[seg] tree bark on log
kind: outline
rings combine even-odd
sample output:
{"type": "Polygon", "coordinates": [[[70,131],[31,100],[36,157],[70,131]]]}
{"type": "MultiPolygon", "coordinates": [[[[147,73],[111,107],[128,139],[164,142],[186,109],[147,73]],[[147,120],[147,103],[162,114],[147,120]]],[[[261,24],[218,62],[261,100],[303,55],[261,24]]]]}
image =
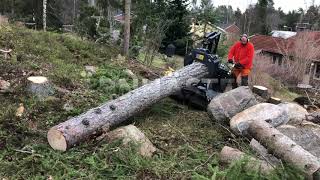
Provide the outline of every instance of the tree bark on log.
{"type": "Polygon", "coordinates": [[[264,174],[267,174],[271,172],[274,168],[272,165],[265,161],[257,159],[253,157],[249,156],[237,149],[232,148],[227,146],[225,146],[221,151],[219,157],[220,162],[224,164],[230,164],[237,161],[247,158],[248,162],[245,167],[245,169],[250,170],[254,170],[259,171],[264,174]]]}
{"type": "Polygon", "coordinates": [[[304,149],[282,133],[271,125],[264,121],[251,121],[249,125],[249,129],[248,130],[250,135],[252,136],[259,142],[263,145],[273,154],[277,157],[287,162],[300,168],[305,171],[308,178],[314,179],[318,179],[320,172],[319,167],[320,169],[320,164],[317,158],[309,152],[304,149]]]}
{"type": "Polygon", "coordinates": [[[194,63],[173,73],[173,76],[167,76],[157,79],[152,82],[130,92],[114,100],[109,101],[102,105],[96,108],[94,108],[81,115],[70,119],[50,129],[47,135],[48,141],[50,145],[53,149],[65,151],[83,141],[102,127],[105,128],[116,125],[124,121],[130,117],[138,113],[159,101],[160,100],[178,91],[183,87],[187,86],[196,78],[201,78],[208,75],[208,69],[204,64],[198,63],[194,63]]]}
{"type": "Polygon", "coordinates": [[[281,162],[280,160],[273,155],[271,154],[269,154],[268,150],[262,145],[257,141],[254,139],[253,138],[250,142],[250,145],[251,149],[255,151],[259,158],[260,159],[264,160],[269,163],[273,165],[274,166],[278,166],[281,162]]]}

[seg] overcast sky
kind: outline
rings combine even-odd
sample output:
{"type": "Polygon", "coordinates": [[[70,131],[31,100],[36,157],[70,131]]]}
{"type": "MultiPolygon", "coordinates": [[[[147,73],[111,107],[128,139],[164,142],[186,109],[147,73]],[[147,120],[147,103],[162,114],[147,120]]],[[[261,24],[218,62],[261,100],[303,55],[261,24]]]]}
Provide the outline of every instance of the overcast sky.
{"type": "MultiPolygon", "coordinates": [[[[301,7],[301,8],[306,9],[306,7],[310,6],[312,1],[313,0],[273,0],[275,4],[275,8],[281,7],[285,12],[287,12],[291,10],[296,10],[301,7]]],[[[214,6],[223,5],[230,5],[235,9],[238,7],[243,11],[247,8],[249,4],[253,4],[257,2],[257,0],[212,0],[212,1],[214,4],[214,6]]],[[[318,5],[320,4],[320,0],[315,0],[315,4],[318,5]]]]}

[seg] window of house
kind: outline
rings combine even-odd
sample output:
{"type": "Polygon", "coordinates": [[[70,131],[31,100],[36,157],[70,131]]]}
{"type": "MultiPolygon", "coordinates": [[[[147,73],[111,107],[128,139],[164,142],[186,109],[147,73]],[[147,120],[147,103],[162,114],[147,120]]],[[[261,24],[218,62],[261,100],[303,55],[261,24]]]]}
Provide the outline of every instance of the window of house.
{"type": "Polygon", "coordinates": [[[283,58],[281,57],[279,57],[278,61],[278,65],[281,66],[283,61],[283,58]]]}
{"type": "Polygon", "coordinates": [[[273,55],[272,58],[272,63],[275,64],[276,64],[276,61],[277,59],[275,55],[273,55]]]}
{"type": "Polygon", "coordinates": [[[316,63],[315,65],[314,78],[315,79],[316,79],[320,80],[320,63],[316,63]]]}
{"type": "Polygon", "coordinates": [[[311,69],[311,63],[308,63],[306,66],[305,73],[306,75],[310,73],[311,69]]]}

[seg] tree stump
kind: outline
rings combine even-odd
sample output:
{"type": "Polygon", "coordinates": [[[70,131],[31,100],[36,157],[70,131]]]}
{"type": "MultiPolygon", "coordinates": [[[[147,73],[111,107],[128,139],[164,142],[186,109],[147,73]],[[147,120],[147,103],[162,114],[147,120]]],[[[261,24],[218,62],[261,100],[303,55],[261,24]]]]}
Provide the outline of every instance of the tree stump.
{"type": "Polygon", "coordinates": [[[46,77],[40,76],[32,76],[28,78],[27,77],[28,82],[27,87],[27,91],[32,95],[37,97],[41,99],[44,99],[48,97],[49,96],[54,94],[54,89],[46,77]]]}
{"type": "Polygon", "coordinates": [[[270,97],[267,102],[273,104],[277,105],[281,103],[281,99],[274,97],[270,97]]]}
{"type": "Polygon", "coordinates": [[[269,99],[270,95],[268,91],[268,88],[261,86],[253,86],[252,91],[256,94],[265,99],[269,99]]]}

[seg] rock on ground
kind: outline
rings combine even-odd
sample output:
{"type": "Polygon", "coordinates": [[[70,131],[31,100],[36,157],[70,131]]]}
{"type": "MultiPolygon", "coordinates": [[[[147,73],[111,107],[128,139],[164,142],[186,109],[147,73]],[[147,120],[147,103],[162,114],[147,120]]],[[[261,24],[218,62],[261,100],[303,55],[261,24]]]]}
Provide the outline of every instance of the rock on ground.
{"type": "Polygon", "coordinates": [[[307,110],[300,106],[300,105],[293,103],[282,103],[278,105],[278,106],[282,108],[288,115],[289,121],[288,119],[288,124],[298,124],[302,122],[302,121],[306,119],[306,117],[308,114],[307,110]]]}
{"type": "Polygon", "coordinates": [[[85,66],[86,73],[87,72],[92,74],[96,74],[98,68],[94,66],[85,66]]]}
{"type": "Polygon", "coordinates": [[[211,117],[219,122],[223,122],[230,119],[238,113],[244,110],[257,104],[259,104],[258,103],[255,98],[249,87],[245,86],[244,86],[237,88],[228,92],[221,94],[212,99],[209,105],[208,106],[208,112],[211,117]]]}
{"type": "Polygon", "coordinates": [[[125,71],[124,69],[124,73],[128,76],[133,79],[137,78],[137,77],[130,69],[126,69],[125,71]]]}
{"type": "Polygon", "coordinates": [[[316,124],[320,124],[320,112],[314,112],[310,113],[307,117],[306,120],[312,122],[316,124]]]}
{"type": "MultiPolygon", "coordinates": [[[[315,129],[309,127],[302,124],[300,125],[293,126],[291,125],[283,125],[276,128],[282,133],[287,136],[294,141],[303,148],[308,151],[315,156],[319,158],[320,156],[320,146],[319,141],[320,143],[320,138],[314,131],[315,129]]],[[[320,130],[319,126],[318,128],[318,132],[320,130]]]]}
{"type": "Polygon", "coordinates": [[[156,149],[149,139],[144,135],[144,133],[139,130],[136,126],[132,125],[128,125],[128,126],[121,127],[114,130],[108,133],[106,137],[109,141],[113,141],[122,139],[122,141],[123,145],[127,145],[131,142],[137,144],[139,148],[138,147],[139,152],[142,156],[151,157],[156,150],[156,149]]]}
{"type": "Polygon", "coordinates": [[[249,108],[241,112],[236,115],[231,119],[230,124],[231,129],[234,133],[239,135],[243,135],[247,134],[247,131],[249,127],[249,122],[252,121],[265,121],[271,124],[275,127],[280,126],[278,125],[286,124],[288,121],[288,117],[287,112],[277,105],[266,103],[262,103],[257,105],[256,105],[249,108]]]}
{"type": "Polygon", "coordinates": [[[11,84],[9,82],[4,80],[0,80],[0,93],[5,93],[10,91],[10,88],[11,84]]]}

